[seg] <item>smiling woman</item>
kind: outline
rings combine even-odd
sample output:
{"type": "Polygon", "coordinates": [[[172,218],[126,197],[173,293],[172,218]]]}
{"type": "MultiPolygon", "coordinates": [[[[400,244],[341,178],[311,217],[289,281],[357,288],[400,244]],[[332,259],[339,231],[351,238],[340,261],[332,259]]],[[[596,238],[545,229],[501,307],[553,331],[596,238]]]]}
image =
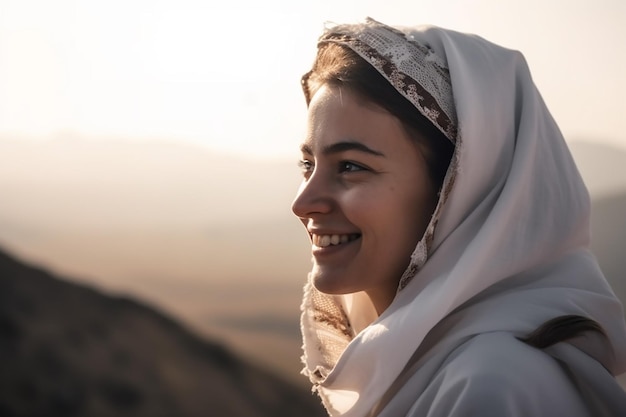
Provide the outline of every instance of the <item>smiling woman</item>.
{"type": "Polygon", "coordinates": [[[308,110],[307,134],[301,146],[303,181],[291,208],[304,225],[310,240],[313,262],[302,305],[301,325],[304,344],[304,370],[331,416],[430,417],[492,416],[579,417],[626,415],[626,395],[613,378],[626,370],[626,328],[622,306],[609,287],[589,249],[589,197],[561,135],[536,88],[521,54],[473,36],[434,27],[394,28],[368,18],[364,23],[330,26],[320,38],[314,67],[302,79],[308,110]]]}

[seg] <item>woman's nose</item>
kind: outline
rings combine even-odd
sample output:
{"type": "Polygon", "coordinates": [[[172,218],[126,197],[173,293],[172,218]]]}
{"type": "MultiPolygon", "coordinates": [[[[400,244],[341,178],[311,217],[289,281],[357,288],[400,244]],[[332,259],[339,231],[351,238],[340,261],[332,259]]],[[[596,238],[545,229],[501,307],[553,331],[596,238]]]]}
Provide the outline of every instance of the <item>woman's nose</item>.
{"type": "Polygon", "coordinates": [[[324,214],[329,213],[332,209],[333,201],[328,184],[324,181],[323,176],[315,172],[308,178],[303,181],[299,188],[296,196],[292,204],[292,210],[295,215],[302,219],[309,218],[318,214],[324,214]]]}

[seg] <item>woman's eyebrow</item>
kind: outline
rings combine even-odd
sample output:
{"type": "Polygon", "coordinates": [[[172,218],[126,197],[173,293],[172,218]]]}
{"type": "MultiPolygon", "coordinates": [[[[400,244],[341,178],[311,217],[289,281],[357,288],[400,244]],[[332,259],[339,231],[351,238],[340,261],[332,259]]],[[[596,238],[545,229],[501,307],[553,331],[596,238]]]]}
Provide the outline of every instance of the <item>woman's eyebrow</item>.
{"type": "MultiPolygon", "coordinates": [[[[367,146],[362,143],[354,141],[342,141],[325,146],[322,150],[322,154],[326,155],[338,153],[346,151],[354,150],[366,153],[377,156],[386,156],[382,153],[367,146]]],[[[301,148],[302,153],[313,155],[311,147],[307,144],[303,144],[301,148]]]]}
{"type": "Polygon", "coordinates": [[[308,144],[304,143],[300,146],[300,149],[303,154],[312,155],[313,153],[311,148],[308,144]]]}

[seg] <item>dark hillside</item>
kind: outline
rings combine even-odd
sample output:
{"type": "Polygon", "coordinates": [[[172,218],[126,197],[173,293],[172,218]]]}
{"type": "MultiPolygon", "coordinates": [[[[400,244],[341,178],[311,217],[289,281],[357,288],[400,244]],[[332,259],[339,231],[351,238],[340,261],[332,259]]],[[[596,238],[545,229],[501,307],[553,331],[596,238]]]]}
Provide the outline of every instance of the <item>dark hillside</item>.
{"type": "Polygon", "coordinates": [[[131,299],[107,296],[95,290],[59,279],[42,270],[29,267],[0,252],[0,357],[2,361],[0,376],[0,416],[82,416],[144,416],[148,417],[171,416],[182,417],[203,416],[324,416],[317,399],[313,395],[245,362],[221,346],[201,339],[160,313],[131,299]]]}

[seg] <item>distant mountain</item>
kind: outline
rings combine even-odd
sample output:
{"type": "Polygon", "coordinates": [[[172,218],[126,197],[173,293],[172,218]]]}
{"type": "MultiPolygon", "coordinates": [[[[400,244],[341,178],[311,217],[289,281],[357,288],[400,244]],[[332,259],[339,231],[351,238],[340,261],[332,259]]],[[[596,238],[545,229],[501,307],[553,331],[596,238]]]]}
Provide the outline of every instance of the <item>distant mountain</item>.
{"type": "Polygon", "coordinates": [[[568,144],[574,158],[592,196],[593,197],[601,197],[612,194],[626,192],[626,149],[597,142],[598,141],[573,141],[568,144]]]}
{"type": "Polygon", "coordinates": [[[592,248],[605,275],[616,293],[626,306],[626,149],[591,141],[572,141],[569,145],[570,150],[585,181],[592,197],[591,227],[592,233],[592,248]]]}
{"type": "Polygon", "coordinates": [[[303,227],[291,212],[290,205],[302,178],[295,161],[256,159],[216,153],[198,145],[181,142],[150,142],[94,139],[75,137],[40,142],[0,138],[0,245],[14,253],[66,275],[116,284],[115,289],[128,289],[128,284],[158,278],[186,283],[213,280],[232,281],[247,277],[265,281],[283,282],[296,276],[305,277],[310,256],[303,227]],[[240,262],[243,254],[247,262],[240,262]]]}
{"type": "Polygon", "coordinates": [[[196,337],[176,322],[155,310],[132,299],[109,296],[87,287],[66,282],[42,270],[27,266],[0,252],[0,409],[1,416],[89,417],[94,416],[164,417],[247,416],[324,416],[317,399],[309,393],[239,359],[223,347],[196,337]]]}
{"type": "Polygon", "coordinates": [[[626,149],[591,141],[573,141],[568,144],[574,158],[592,196],[591,228],[592,232],[592,248],[605,275],[616,293],[626,306],[626,149]]]}
{"type": "MultiPolygon", "coordinates": [[[[626,192],[619,194],[615,194],[593,200],[591,216],[592,249],[596,256],[602,270],[615,293],[626,308],[626,192]]],[[[617,379],[626,391],[626,372],[617,379]]]]}
{"type": "Polygon", "coordinates": [[[592,248],[604,273],[618,296],[626,306],[626,193],[617,194],[594,200],[592,206],[591,226],[592,234],[592,248]]]}

